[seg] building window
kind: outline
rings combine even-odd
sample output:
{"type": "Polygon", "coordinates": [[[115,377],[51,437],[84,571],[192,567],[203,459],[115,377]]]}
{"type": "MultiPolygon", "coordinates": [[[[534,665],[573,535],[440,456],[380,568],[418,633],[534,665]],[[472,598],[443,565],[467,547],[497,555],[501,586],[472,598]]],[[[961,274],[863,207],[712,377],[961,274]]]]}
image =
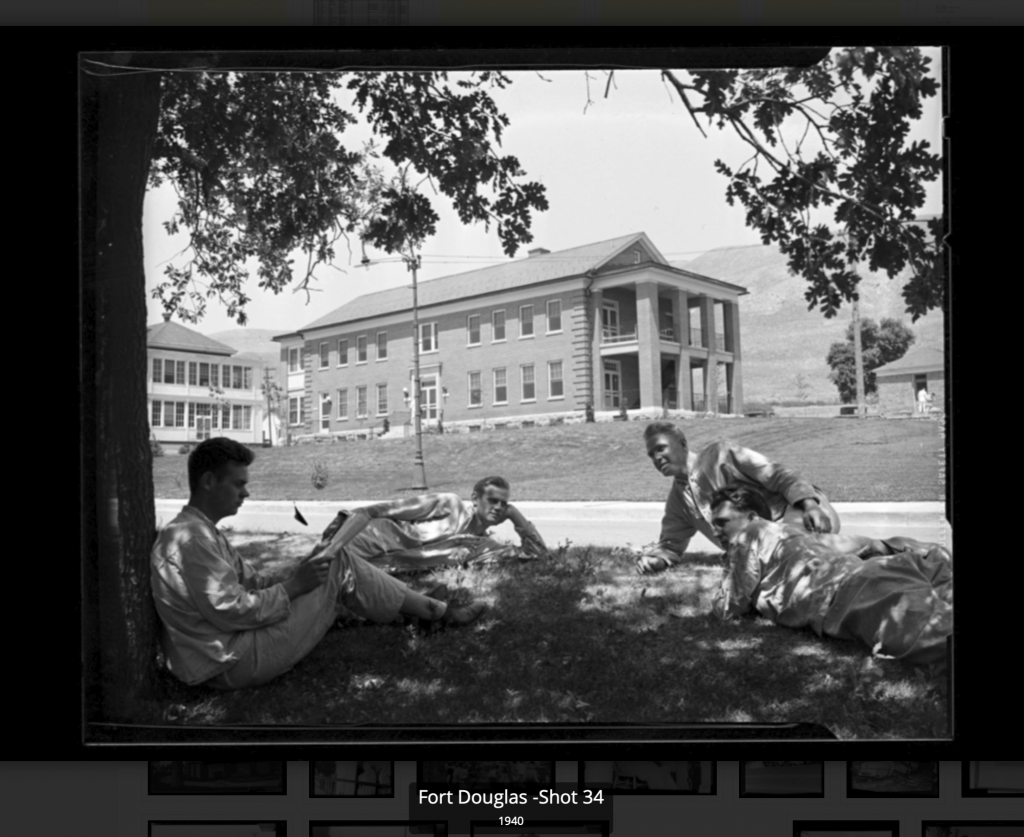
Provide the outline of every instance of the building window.
{"type": "Polygon", "coordinates": [[[347,389],[338,389],[338,419],[339,421],[348,419],[348,406],[347,389]]]}
{"type": "Polygon", "coordinates": [[[242,429],[247,431],[252,429],[252,405],[244,405],[242,414],[243,420],[243,425],[242,429]]]}
{"type": "Polygon", "coordinates": [[[188,405],[187,428],[195,428],[195,420],[196,406],[194,402],[189,402],[188,405]]]}
{"type": "Polygon", "coordinates": [[[388,397],[387,384],[377,384],[377,415],[387,415],[388,411],[388,397]]]}
{"type": "Polygon", "coordinates": [[[198,380],[199,386],[210,386],[210,363],[199,363],[199,375],[198,380]]]}
{"type": "Polygon", "coordinates": [[[237,430],[242,429],[242,405],[232,405],[232,429],[237,430]]]}
{"type": "Polygon", "coordinates": [[[177,402],[175,405],[175,416],[174,427],[185,427],[185,402],[177,402]]]}
{"type": "Polygon", "coordinates": [[[386,360],[388,356],[387,339],[387,332],[378,332],[376,336],[376,342],[377,360],[379,361],[386,360]]]}
{"type": "Polygon", "coordinates": [[[367,386],[361,386],[357,388],[357,397],[356,414],[357,418],[365,418],[367,415],[367,386]]]}
{"type": "Polygon", "coordinates": [[[547,303],[547,333],[558,333],[562,331],[561,300],[549,300],[547,303]]]}
{"type": "Polygon", "coordinates": [[[161,401],[153,400],[151,408],[151,426],[156,427],[161,426],[161,401]]]}
{"type": "Polygon", "coordinates": [[[161,377],[162,373],[162,364],[161,359],[155,358],[153,359],[152,378],[152,383],[161,383],[162,379],[161,377]]]}
{"type": "Polygon", "coordinates": [[[420,354],[434,352],[438,350],[437,328],[436,323],[424,323],[420,325],[420,354]]]}
{"type": "Polygon", "coordinates": [[[534,365],[530,364],[521,366],[522,401],[536,401],[534,373],[534,365]]]}
{"type": "Polygon", "coordinates": [[[532,337],[534,334],[533,309],[532,305],[520,306],[519,312],[520,322],[520,338],[532,337]]]}
{"type": "Polygon", "coordinates": [[[638,248],[632,251],[633,259],[633,264],[640,264],[641,260],[641,252],[638,248]]]}
{"type": "Polygon", "coordinates": [[[328,393],[320,393],[321,414],[320,418],[321,426],[321,430],[326,431],[330,429],[331,405],[330,399],[328,393]]]}
{"type": "Polygon", "coordinates": [[[163,426],[168,427],[174,427],[174,402],[166,401],[163,404],[164,413],[163,416],[163,426]]]}
{"type": "Polygon", "coordinates": [[[210,364],[210,388],[219,388],[219,364],[210,364]]]}
{"type": "Polygon", "coordinates": [[[219,410],[217,405],[209,405],[211,408],[211,429],[219,429],[219,410]]]}
{"type": "Polygon", "coordinates": [[[505,368],[494,369],[493,375],[494,377],[494,404],[503,404],[507,403],[507,377],[505,368]]]}
{"type": "Polygon", "coordinates": [[[338,366],[344,366],[348,365],[348,339],[339,339],[338,344],[338,366]]]}
{"type": "Polygon", "coordinates": [[[168,384],[174,384],[174,361],[167,360],[163,364],[163,383],[168,384]]]}
{"type": "Polygon", "coordinates": [[[198,378],[197,371],[197,362],[189,362],[188,367],[188,384],[191,386],[196,386],[198,378]]]}
{"type": "Polygon", "coordinates": [[[469,406],[473,407],[478,406],[482,406],[482,397],[481,372],[470,372],[468,376],[469,406]]]}
{"type": "Polygon", "coordinates": [[[562,361],[548,362],[549,394],[549,398],[562,398],[564,394],[562,372],[562,361]]]}
{"type": "Polygon", "coordinates": [[[253,386],[253,367],[244,367],[243,372],[243,387],[247,390],[252,390],[253,386]]]}
{"type": "Polygon", "coordinates": [[[492,311],[492,342],[502,342],[506,340],[505,311],[492,311]]]}
{"type": "Polygon", "coordinates": [[[222,429],[230,429],[231,407],[225,404],[222,409],[222,420],[221,418],[222,429]]]}
{"type": "Polygon", "coordinates": [[[479,345],[481,341],[480,336],[480,316],[475,314],[467,316],[467,346],[474,346],[479,345]]]}
{"type": "Polygon", "coordinates": [[[361,335],[356,338],[356,352],[357,354],[356,363],[367,363],[368,355],[367,345],[368,341],[366,335],[361,335]]]}
{"type": "Polygon", "coordinates": [[[319,369],[327,369],[329,365],[329,342],[321,342],[319,345],[319,369]]]}
{"type": "Polygon", "coordinates": [[[184,385],[186,380],[185,375],[186,375],[185,368],[185,361],[177,361],[175,364],[175,384],[184,385]]]}
{"type": "Polygon", "coordinates": [[[288,398],[288,420],[290,425],[299,425],[302,421],[302,410],[301,408],[302,396],[293,396],[288,398]]]}
{"type": "Polygon", "coordinates": [[[232,369],[232,389],[243,389],[243,370],[241,366],[234,366],[232,369]]]}
{"type": "Polygon", "coordinates": [[[300,352],[299,348],[290,348],[288,351],[288,369],[289,373],[296,373],[301,371],[300,362],[300,352]]]}

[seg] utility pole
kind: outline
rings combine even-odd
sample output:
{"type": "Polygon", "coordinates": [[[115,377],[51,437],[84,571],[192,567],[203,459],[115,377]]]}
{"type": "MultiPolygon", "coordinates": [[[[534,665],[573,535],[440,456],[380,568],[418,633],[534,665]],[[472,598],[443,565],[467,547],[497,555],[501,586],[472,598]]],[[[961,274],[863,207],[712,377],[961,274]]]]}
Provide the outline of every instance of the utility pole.
{"type": "Polygon", "coordinates": [[[852,303],[853,321],[853,335],[855,362],[855,371],[857,402],[857,416],[861,418],[866,417],[866,403],[861,335],[859,311],[859,299],[855,298],[852,303]]]}
{"type": "Polygon", "coordinates": [[[420,257],[413,252],[411,256],[405,258],[408,270],[412,272],[413,310],[413,350],[414,372],[414,395],[413,402],[415,417],[416,450],[415,461],[416,476],[418,483],[413,486],[414,490],[427,490],[427,482],[426,478],[422,444],[422,398],[420,368],[420,341],[418,314],[418,301],[417,270],[420,265],[420,257]]]}

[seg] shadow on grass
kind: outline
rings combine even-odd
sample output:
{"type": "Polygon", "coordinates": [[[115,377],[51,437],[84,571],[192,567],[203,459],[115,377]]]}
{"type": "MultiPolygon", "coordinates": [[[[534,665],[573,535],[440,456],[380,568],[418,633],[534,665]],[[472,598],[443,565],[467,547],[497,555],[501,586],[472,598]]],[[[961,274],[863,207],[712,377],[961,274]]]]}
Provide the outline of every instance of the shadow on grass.
{"type": "MultiPolygon", "coordinates": [[[[638,577],[631,557],[623,551],[569,547],[556,559],[466,570],[446,569],[408,579],[410,586],[421,591],[443,581],[460,598],[483,599],[493,606],[487,617],[472,626],[425,637],[402,625],[348,624],[331,630],[315,650],[290,672],[267,685],[243,693],[193,692],[180,717],[193,723],[352,724],[807,722],[824,724],[841,738],[945,736],[944,696],[930,683],[899,663],[867,663],[868,651],[855,643],[821,639],[810,632],[782,628],[758,617],[723,624],[708,614],[723,571],[717,557],[699,555],[659,577],[638,577]]],[[[295,537],[276,542],[272,560],[283,562],[309,549],[309,538],[295,537]]]]}

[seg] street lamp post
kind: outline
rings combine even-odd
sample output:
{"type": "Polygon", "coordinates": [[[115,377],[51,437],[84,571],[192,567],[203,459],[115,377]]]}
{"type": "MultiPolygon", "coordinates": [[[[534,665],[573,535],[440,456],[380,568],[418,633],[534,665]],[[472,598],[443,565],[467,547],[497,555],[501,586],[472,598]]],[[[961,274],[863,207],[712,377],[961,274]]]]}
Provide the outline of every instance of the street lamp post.
{"type": "Polygon", "coordinates": [[[427,485],[422,444],[422,397],[420,367],[420,341],[418,314],[418,303],[417,270],[420,265],[420,257],[414,254],[406,259],[407,269],[412,272],[413,310],[413,350],[414,372],[414,398],[413,402],[415,417],[416,450],[415,459],[415,474],[419,484],[413,486],[414,490],[427,490],[427,485]]]}

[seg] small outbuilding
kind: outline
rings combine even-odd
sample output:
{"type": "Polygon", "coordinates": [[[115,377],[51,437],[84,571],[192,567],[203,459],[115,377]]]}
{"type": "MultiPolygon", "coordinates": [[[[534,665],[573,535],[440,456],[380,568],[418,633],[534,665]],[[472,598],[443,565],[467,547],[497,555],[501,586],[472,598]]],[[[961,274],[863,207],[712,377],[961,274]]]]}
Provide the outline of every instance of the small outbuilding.
{"type": "Polygon", "coordinates": [[[921,403],[920,390],[925,390],[928,397],[924,402],[927,412],[943,412],[945,400],[944,383],[945,360],[943,347],[925,345],[911,348],[903,357],[877,368],[875,372],[879,401],[879,410],[882,415],[921,413],[919,407],[921,403]]]}

